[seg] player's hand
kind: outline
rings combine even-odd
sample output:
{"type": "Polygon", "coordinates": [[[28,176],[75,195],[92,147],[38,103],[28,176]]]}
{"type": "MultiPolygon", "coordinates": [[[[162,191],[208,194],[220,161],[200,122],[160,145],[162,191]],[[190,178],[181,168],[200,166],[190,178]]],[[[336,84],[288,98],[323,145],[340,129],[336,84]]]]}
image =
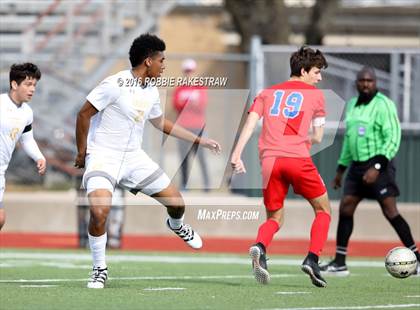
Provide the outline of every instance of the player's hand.
{"type": "Polygon", "coordinates": [[[343,173],[338,172],[335,177],[333,181],[332,187],[336,190],[342,186],[342,181],[343,173]]]}
{"type": "Polygon", "coordinates": [[[46,164],[46,160],[44,159],[40,159],[36,161],[36,165],[37,165],[38,172],[40,175],[44,175],[45,174],[47,165],[46,164]]]}
{"type": "Polygon", "coordinates": [[[220,154],[221,152],[221,147],[219,143],[217,141],[210,139],[205,138],[201,138],[200,140],[200,144],[204,147],[209,149],[213,152],[217,154],[220,154]]]}
{"type": "Polygon", "coordinates": [[[373,167],[370,167],[365,173],[363,177],[363,182],[370,185],[376,182],[377,178],[379,175],[379,171],[373,167]]]}
{"type": "Polygon", "coordinates": [[[246,173],[245,165],[244,164],[240,157],[240,156],[233,154],[231,160],[231,165],[235,174],[246,173]]]}
{"type": "Polygon", "coordinates": [[[75,167],[80,169],[85,167],[85,160],[86,154],[84,153],[78,153],[76,157],[74,165],[75,167]]]}

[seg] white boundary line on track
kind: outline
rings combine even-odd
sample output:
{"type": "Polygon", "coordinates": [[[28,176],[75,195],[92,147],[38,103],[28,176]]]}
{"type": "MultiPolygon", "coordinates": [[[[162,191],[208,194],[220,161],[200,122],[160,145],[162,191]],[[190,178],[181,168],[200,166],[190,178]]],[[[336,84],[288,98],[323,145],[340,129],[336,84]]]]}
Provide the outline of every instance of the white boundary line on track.
{"type": "Polygon", "coordinates": [[[318,307],[296,308],[274,308],[260,309],[263,310],[353,310],[374,309],[390,309],[403,308],[420,307],[420,304],[389,304],[385,305],[379,305],[357,306],[349,306],[327,307],[318,307]]]}
{"type": "MultiPolygon", "coordinates": [[[[198,264],[223,264],[246,265],[250,265],[250,259],[238,256],[236,257],[229,256],[225,257],[197,256],[179,256],[179,254],[170,255],[127,255],[118,254],[114,255],[107,255],[107,262],[148,262],[171,263],[184,263],[189,264],[193,263],[198,264]]],[[[82,253],[35,253],[13,252],[0,252],[0,260],[12,259],[14,260],[18,259],[47,260],[72,261],[91,261],[91,255],[82,253]]],[[[354,267],[384,267],[384,262],[378,261],[350,261],[347,265],[354,267]]],[[[270,259],[270,265],[300,266],[303,261],[299,259],[270,259]]]]}

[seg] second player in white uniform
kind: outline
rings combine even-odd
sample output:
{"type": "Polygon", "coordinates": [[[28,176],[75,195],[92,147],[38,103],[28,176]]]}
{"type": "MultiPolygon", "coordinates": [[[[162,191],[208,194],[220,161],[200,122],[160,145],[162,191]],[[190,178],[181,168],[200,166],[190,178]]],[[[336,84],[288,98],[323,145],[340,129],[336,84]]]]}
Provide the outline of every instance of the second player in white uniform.
{"type": "Polygon", "coordinates": [[[3,196],[5,188],[5,173],[12,157],[12,155],[18,141],[20,142],[24,151],[36,162],[39,174],[44,174],[46,169],[46,163],[45,158],[40,151],[38,146],[33,136],[32,124],[33,120],[33,114],[32,110],[28,104],[34,94],[37,82],[42,75],[36,65],[29,63],[11,65],[10,73],[10,89],[9,93],[4,93],[0,95],[0,230],[5,222],[5,213],[3,203],[3,196]]]}

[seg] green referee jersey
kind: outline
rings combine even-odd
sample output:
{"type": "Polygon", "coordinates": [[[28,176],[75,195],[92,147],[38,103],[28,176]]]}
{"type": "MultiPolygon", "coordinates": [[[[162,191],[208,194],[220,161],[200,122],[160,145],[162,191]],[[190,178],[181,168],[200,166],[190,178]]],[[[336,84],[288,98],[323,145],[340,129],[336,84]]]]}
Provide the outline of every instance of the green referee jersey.
{"type": "Polygon", "coordinates": [[[378,91],[374,98],[367,104],[360,104],[356,106],[358,97],[354,97],[347,103],[346,116],[345,118],[346,130],[341,153],[338,164],[345,166],[349,166],[352,161],[365,161],[377,155],[383,155],[389,160],[395,157],[400,145],[401,137],[401,130],[396,108],[394,102],[378,91]]]}

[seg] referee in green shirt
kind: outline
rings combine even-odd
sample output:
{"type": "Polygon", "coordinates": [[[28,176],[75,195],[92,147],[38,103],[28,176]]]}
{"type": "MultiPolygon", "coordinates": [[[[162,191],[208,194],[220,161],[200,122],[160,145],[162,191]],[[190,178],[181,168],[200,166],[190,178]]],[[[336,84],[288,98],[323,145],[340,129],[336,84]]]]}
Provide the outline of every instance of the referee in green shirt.
{"type": "MultiPolygon", "coordinates": [[[[374,199],[380,204],[383,214],[393,227],[404,245],[412,250],[420,262],[420,256],[408,225],[397,209],[396,198],[399,194],[399,190],[395,180],[395,167],[392,161],[399,149],[401,138],[401,130],[395,105],[393,101],[377,90],[375,73],[372,67],[364,67],[357,75],[356,86],[360,96],[351,99],[347,104],[345,121],[346,125],[346,130],[340,157],[338,161],[337,173],[333,182],[334,189],[341,187],[342,179],[345,170],[349,168],[344,184],[344,190],[339,209],[339,220],[336,241],[336,252],[335,259],[325,265],[321,266],[321,270],[327,273],[343,276],[349,275],[349,271],[346,265],[347,246],[353,229],[353,216],[357,206],[363,198],[374,199]]],[[[416,272],[419,273],[419,266],[416,272]]]]}

